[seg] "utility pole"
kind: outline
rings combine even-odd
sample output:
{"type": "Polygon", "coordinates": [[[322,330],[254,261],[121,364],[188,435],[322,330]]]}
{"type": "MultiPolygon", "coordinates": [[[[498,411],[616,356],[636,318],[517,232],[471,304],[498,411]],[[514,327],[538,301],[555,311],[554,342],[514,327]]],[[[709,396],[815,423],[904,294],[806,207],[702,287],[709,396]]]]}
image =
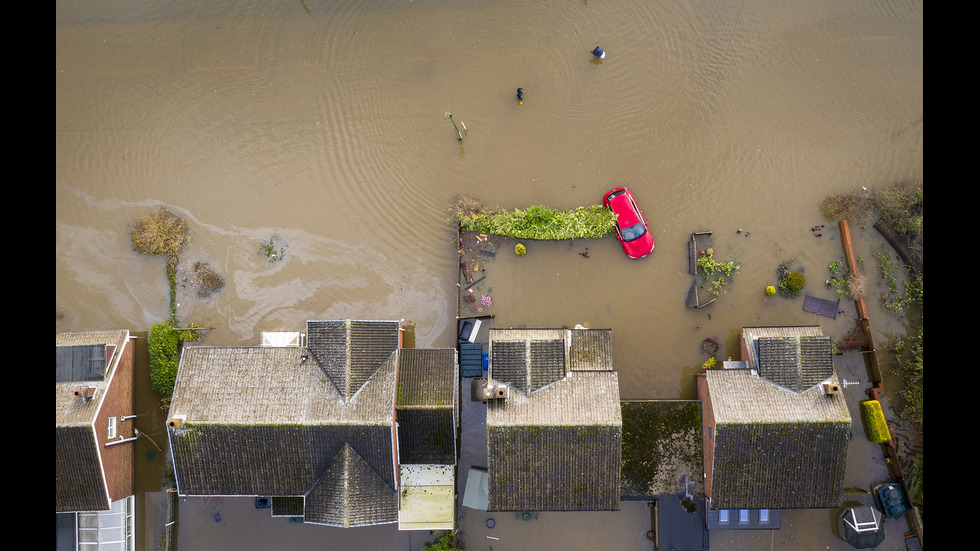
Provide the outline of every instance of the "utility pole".
{"type": "Polygon", "coordinates": [[[451,112],[447,111],[445,115],[450,121],[456,133],[458,141],[462,141],[463,137],[456,125],[455,121],[453,119],[451,112]]]}

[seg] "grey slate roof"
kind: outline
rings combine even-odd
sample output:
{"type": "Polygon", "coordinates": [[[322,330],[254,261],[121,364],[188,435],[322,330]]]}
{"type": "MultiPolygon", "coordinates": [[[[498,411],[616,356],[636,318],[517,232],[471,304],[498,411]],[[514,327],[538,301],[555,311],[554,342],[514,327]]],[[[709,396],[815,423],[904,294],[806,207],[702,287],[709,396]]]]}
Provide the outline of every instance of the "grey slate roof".
{"type": "Polygon", "coordinates": [[[398,452],[401,464],[455,464],[456,452],[456,406],[459,376],[458,363],[455,349],[401,349],[398,356],[398,376],[396,392],[395,414],[398,425],[398,452]]]}
{"type": "Polygon", "coordinates": [[[182,495],[237,495],[272,496],[273,515],[302,515],[305,522],[347,527],[398,522],[398,503],[393,418],[398,421],[398,452],[403,462],[455,464],[456,397],[458,393],[458,366],[455,349],[399,349],[399,322],[345,320],[308,322],[307,347],[186,347],[183,353],[170,411],[171,419],[183,419],[183,428],[169,431],[179,490],[182,495]]]}
{"type": "Polygon", "coordinates": [[[129,339],[128,330],[113,330],[109,331],[56,333],[56,442],[55,459],[56,481],[56,512],[109,510],[110,506],[108,489],[100,455],[94,424],[113,379],[118,359],[129,339]],[[76,391],[88,386],[95,386],[92,399],[85,400],[75,395],[76,391]]]}
{"type": "Polygon", "coordinates": [[[757,369],[760,375],[776,384],[783,386],[797,392],[801,392],[829,378],[833,372],[831,339],[823,334],[818,326],[756,327],[743,329],[743,336],[749,345],[750,367],[757,369]]]}
{"type": "Polygon", "coordinates": [[[314,523],[345,527],[398,522],[398,495],[377,476],[370,464],[359,455],[350,444],[345,444],[334,457],[327,470],[307,495],[305,502],[305,521],[314,523]]]}
{"type": "Polygon", "coordinates": [[[399,322],[395,321],[338,320],[340,321],[307,321],[307,347],[312,355],[323,368],[345,399],[350,399],[373,374],[379,365],[385,360],[398,348],[399,338],[399,322]]]}
{"type": "Polygon", "coordinates": [[[55,455],[56,485],[56,512],[93,511],[110,509],[110,502],[107,484],[101,465],[95,433],[90,426],[56,427],[56,451],[55,455]]]}
{"type": "Polygon", "coordinates": [[[492,330],[490,334],[490,375],[496,382],[505,382],[515,388],[506,400],[490,400],[487,407],[489,510],[615,510],[619,508],[622,428],[618,375],[611,369],[608,330],[492,330]],[[579,370],[571,371],[569,357],[579,358],[579,370]],[[598,347],[589,354],[583,352],[594,344],[598,347]]]}
{"type": "Polygon", "coordinates": [[[705,373],[715,418],[712,481],[712,509],[749,508],[827,508],[839,506],[842,498],[844,474],[851,419],[842,394],[826,395],[819,385],[800,393],[775,385],[747,369],[711,369],[705,373]]]}
{"type": "Polygon", "coordinates": [[[397,501],[392,423],[395,397],[395,371],[398,355],[399,322],[334,322],[308,322],[308,347],[186,347],[183,352],[170,410],[171,419],[183,419],[183,428],[169,430],[178,486],[181,495],[249,495],[274,497],[273,504],[296,503],[278,498],[303,496],[306,521],[341,526],[396,522],[397,501]]]}

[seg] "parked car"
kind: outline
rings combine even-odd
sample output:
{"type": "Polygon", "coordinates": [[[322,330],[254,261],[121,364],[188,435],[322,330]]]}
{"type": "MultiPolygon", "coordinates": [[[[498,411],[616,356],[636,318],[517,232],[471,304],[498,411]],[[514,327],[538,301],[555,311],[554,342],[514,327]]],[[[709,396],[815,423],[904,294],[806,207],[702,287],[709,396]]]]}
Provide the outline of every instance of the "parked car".
{"type": "Polygon", "coordinates": [[[896,518],[904,516],[908,508],[908,506],[902,486],[897,483],[887,483],[874,488],[874,493],[880,504],[886,516],[896,518]]]}
{"type": "Polygon", "coordinates": [[[648,255],[654,248],[654,240],[642,215],[629,189],[625,187],[620,187],[610,191],[604,195],[603,204],[617,215],[615,230],[625,252],[630,258],[637,259],[648,255]]]}

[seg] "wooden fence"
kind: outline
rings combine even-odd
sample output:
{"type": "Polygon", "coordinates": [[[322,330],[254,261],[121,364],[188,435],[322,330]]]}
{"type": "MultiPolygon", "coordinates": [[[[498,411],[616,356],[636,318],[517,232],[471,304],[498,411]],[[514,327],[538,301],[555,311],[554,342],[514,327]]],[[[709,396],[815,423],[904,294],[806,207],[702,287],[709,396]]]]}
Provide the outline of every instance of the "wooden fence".
{"type": "MultiPolygon", "coordinates": [[[[871,385],[867,392],[870,399],[879,400],[884,388],[882,373],[878,359],[867,308],[864,298],[860,297],[855,302],[859,323],[866,336],[869,348],[868,352],[862,355],[865,359],[869,374],[871,385]]],[[[892,475],[902,487],[910,505],[906,518],[910,529],[922,545],[922,530],[921,519],[911,499],[911,494],[902,470],[895,444],[894,429],[890,429],[893,438],[882,444],[885,461],[892,475]]],[[[858,274],[858,265],[854,250],[847,220],[843,219],[839,223],[842,244],[848,269],[854,274],[858,274]]]]}

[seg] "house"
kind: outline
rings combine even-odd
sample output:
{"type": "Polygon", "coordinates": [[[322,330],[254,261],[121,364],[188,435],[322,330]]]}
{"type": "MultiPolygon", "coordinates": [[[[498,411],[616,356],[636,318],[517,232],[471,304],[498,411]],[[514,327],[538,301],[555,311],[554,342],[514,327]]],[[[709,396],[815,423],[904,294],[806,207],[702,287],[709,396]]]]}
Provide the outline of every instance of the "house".
{"type": "Polygon", "coordinates": [[[724,369],[710,369],[697,376],[698,397],[702,401],[704,425],[705,481],[709,528],[773,528],[778,519],[778,509],[833,508],[840,506],[843,495],[843,483],[851,420],[832,362],[831,342],[817,326],[787,327],[743,327],[740,338],[742,362],[725,362],[724,369]]]}
{"type": "Polygon", "coordinates": [[[618,510],[620,501],[622,421],[617,373],[611,367],[611,331],[606,329],[491,329],[489,335],[488,385],[492,391],[487,406],[488,467],[487,471],[488,511],[561,511],[618,510]]]}
{"type": "Polygon", "coordinates": [[[57,537],[60,544],[66,540],[95,543],[107,537],[124,541],[133,535],[132,516],[135,487],[134,443],[136,439],[134,386],[135,338],[127,329],[89,332],[56,333],[56,447],[55,452],[57,537]]]}
{"type": "Polygon", "coordinates": [[[301,517],[303,522],[343,527],[396,523],[406,529],[452,529],[454,517],[452,486],[455,478],[458,366],[455,349],[402,349],[402,328],[399,321],[339,320],[307,322],[305,338],[285,345],[223,347],[193,346],[183,350],[167,423],[179,496],[250,496],[270,498],[272,516],[301,517]]]}

